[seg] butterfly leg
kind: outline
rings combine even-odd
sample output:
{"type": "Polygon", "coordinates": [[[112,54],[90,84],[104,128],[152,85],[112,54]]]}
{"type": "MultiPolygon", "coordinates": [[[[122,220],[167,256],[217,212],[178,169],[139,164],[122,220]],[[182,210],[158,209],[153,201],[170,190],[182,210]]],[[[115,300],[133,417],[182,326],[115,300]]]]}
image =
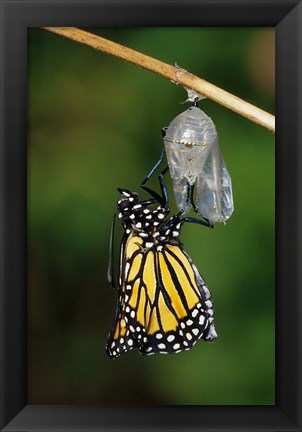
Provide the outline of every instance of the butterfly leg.
{"type": "Polygon", "coordinates": [[[181,218],[180,217],[184,212],[184,210],[180,210],[177,214],[172,217],[164,226],[161,230],[163,232],[175,226],[180,221],[181,225],[186,222],[190,223],[194,223],[205,226],[209,228],[213,228],[215,227],[206,220],[205,221],[195,218],[191,217],[187,217],[181,218]]]}
{"type": "MultiPolygon", "coordinates": [[[[203,225],[213,228],[213,225],[210,224],[209,220],[200,215],[199,215],[197,206],[196,205],[194,201],[194,191],[195,185],[194,183],[191,187],[190,185],[190,196],[189,198],[193,208],[194,212],[203,218],[206,223],[203,225]]],[[[198,220],[197,218],[196,220],[198,220]]]]}
{"type": "Polygon", "coordinates": [[[184,223],[186,222],[199,224],[205,226],[209,228],[214,228],[214,227],[208,220],[204,218],[204,221],[201,220],[196,218],[190,217],[186,217],[181,219],[181,222],[184,223]]]}
{"type": "Polygon", "coordinates": [[[166,207],[168,206],[168,198],[167,191],[166,187],[164,183],[163,176],[167,171],[168,170],[168,166],[162,171],[160,173],[158,177],[161,189],[162,196],[161,196],[156,192],[150,188],[146,186],[146,184],[151,177],[162,162],[165,154],[165,149],[163,149],[160,157],[152,169],[145,178],[142,182],[140,186],[145,190],[163,206],[166,207]]]}
{"type": "Polygon", "coordinates": [[[195,213],[198,213],[198,209],[194,201],[194,195],[195,183],[191,186],[190,191],[190,201],[192,205],[193,209],[195,213]]]}
{"type": "Polygon", "coordinates": [[[162,203],[163,207],[168,208],[168,192],[166,186],[164,182],[164,178],[163,177],[168,170],[168,166],[166,166],[164,170],[161,171],[158,177],[161,189],[162,195],[162,203]]]}

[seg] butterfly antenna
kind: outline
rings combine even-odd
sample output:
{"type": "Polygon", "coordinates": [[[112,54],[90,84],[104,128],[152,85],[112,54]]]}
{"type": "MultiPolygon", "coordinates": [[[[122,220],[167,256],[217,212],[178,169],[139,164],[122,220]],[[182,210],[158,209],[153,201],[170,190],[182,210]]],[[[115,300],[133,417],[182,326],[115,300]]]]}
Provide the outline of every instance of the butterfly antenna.
{"type": "Polygon", "coordinates": [[[111,230],[109,246],[109,261],[108,265],[107,278],[108,280],[111,284],[114,289],[116,285],[114,278],[114,236],[115,226],[116,216],[118,212],[118,210],[116,210],[113,216],[111,230]]]}

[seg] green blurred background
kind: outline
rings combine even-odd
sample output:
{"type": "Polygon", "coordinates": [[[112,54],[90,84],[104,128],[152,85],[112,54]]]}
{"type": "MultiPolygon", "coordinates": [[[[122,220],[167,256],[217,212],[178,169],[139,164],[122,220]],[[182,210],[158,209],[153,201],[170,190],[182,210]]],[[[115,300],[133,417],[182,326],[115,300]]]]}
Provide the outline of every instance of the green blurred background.
{"type": "MultiPolygon", "coordinates": [[[[215,304],[218,339],[212,344],[200,342],[190,351],[175,355],[142,357],[135,350],[114,361],[108,358],[104,349],[115,311],[116,293],[107,281],[108,248],[112,217],[118,197],[117,186],[139,191],[140,182],[158,159],[163,145],[161,131],[178,114],[188,108],[185,91],[164,78],[113,57],[39,29],[29,29],[28,34],[28,335],[28,400],[30,404],[181,404],[236,405],[275,404],[274,259],[274,134],[208,99],[199,105],[216,123],[223,155],[232,177],[236,211],[226,225],[218,224],[213,231],[190,223],[183,228],[182,241],[210,288],[215,304]]],[[[175,64],[272,113],[274,109],[274,31],[269,28],[120,28],[89,30],[171,64],[175,64]]]]}

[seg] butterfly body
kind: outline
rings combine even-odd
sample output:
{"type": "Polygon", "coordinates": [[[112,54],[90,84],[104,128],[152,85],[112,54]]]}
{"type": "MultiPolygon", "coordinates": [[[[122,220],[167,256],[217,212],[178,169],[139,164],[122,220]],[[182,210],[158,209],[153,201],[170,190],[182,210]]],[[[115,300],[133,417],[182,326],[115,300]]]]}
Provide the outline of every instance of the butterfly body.
{"type": "Polygon", "coordinates": [[[181,228],[185,220],[178,215],[169,218],[169,210],[167,206],[160,205],[154,208],[155,200],[141,201],[139,195],[124,189],[118,189],[122,194],[122,199],[118,201],[118,216],[124,226],[124,236],[121,245],[117,310],[116,315],[106,348],[109,357],[114,358],[134,348],[138,348],[141,355],[149,355],[157,353],[166,354],[176,353],[191,349],[199,339],[212,340],[217,337],[214,325],[213,310],[210,293],[195,265],[185,251],[179,239],[181,228]]]}

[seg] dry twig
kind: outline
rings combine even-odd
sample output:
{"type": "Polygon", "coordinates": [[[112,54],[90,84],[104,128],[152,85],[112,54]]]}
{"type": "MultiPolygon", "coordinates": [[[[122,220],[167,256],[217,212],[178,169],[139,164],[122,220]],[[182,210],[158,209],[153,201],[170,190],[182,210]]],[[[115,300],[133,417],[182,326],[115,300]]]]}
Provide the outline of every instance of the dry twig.
{"type": "Polygon", "coordinates": [[[114,42],[99,36],[90,33],[77,28],[67,27],[42,27],[46,30],[65,37],[80,43],[94,48],[99,51],[115,56],[158,74],[184,87],[195,90],[197,92],[260,125],[275,133],[275,117],[272,115],[249,103],[202,79],[177,66],[173,66],[114,42]]]}

